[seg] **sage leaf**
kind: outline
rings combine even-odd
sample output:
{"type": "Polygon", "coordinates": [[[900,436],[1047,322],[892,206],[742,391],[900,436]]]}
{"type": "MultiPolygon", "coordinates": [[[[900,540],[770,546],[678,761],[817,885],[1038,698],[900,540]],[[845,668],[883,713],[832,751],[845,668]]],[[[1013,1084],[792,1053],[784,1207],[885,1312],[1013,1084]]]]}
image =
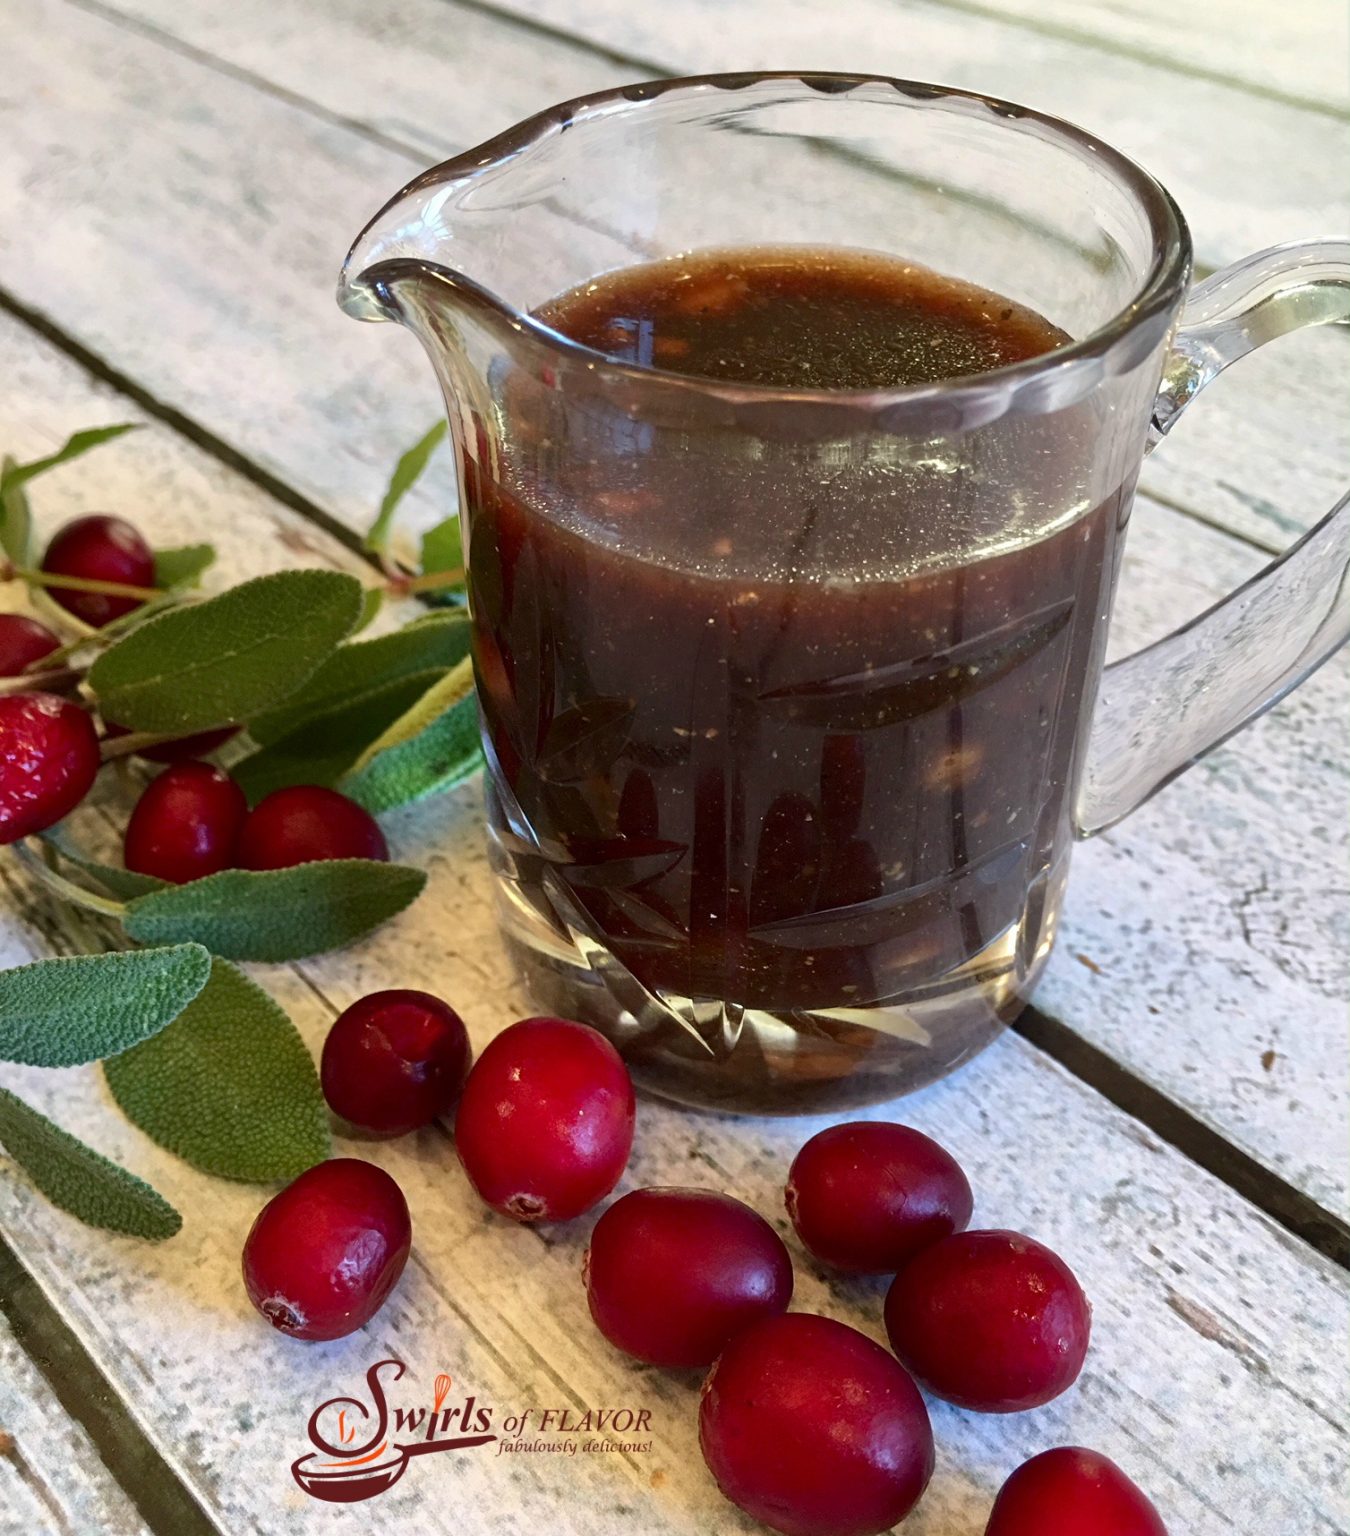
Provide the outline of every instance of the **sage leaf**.
{"type": "Polygon", "coordinates": [[[230,870],[179,886],[170,886],[129,902],[123,921],[126,933],[138,942],[153,945],[197,941],[223,958],[277,962],[296,959],[345,946],[405,909],[422,891],[427,877],[421,870],[369,860],[334,860],[313,862],[271,871],[230,870]]]}
{"type": "Polygon", "coordinates": [[[372,623],[381,610],[385,595],[385,589],[379,585],[364,588],[361,612],[353,629],[353,634],[363,631],[372,623]]]}
{"type": "Polygon", "coordinates": [[[215,960],[206,987],[189,1007],[161,1033],[104,1064],[104,1073],[118,1106],[137,1126],[159,1144],[208,1174],[249,1182],[289,1180],[329,1155],[329,1123],[314,1062],[290,1019],[267,993],[228,963],[215,960]]]}
{"type": "Polygon", "coordinates": [[[44,458],[20,465],[9,463],[0,472],[0,494],[22,485],[40,474],[74,459],[100,445],[137,429],[138,423],[122,423],[105,427],[82,430],[73,434],[59,450],[44,458]]]}
{"type": "Polygon", "coordinates": [[[435,449],[446,435],[448,424],[443,420],[438,422],[415,444],[400,457],[390,480],[376,517],[365,537],[366,548],[377,553],[384,553],[388,547],[395,512],[399,503],[423,473],[435,449]]]}
{"type": "Polygon", "coordinates": [[[421,543],[421,568],[423,573],[441,573],[461,568],[464,564],[460,518],[456,514],[435,525],[424,534],[421,543]]]}
{"type": "Polygon", "coordinates": [[[17,467],[12,457],[6,456],[0,462],[0,548],[13,564],[24,568],[31,564],[31,548],[32,520],[27,498],[20,485],[8,483],[17,467]]]}
{"type": "Polygon", "coordinates": [[[210,954],[198,944],[189,943],[163,948],[83,956],[49,958],[0,972],[0,1060],[41,1067],[68,1067],[100,1060],[133,1047],[168,1025],[201,992],[211,971],[210,954]]]}
{"type": "Polygon", "coordinates": [[[371,741],[375,740],[444,674],[440,669],[401,678],[342,703],[325,712],[309,718],[293,730],[233,766],[231,772],[252,805],[274,790],[298,784],[334,785],[371,741]]]}
{"type": "Polygon", "coordinates": [[[414,802],[456,786],[478,770],[482,762],[477,705],[470,663],[467,659],[449,673],[367,750],[340,784],[341,791],[374,814],[414,802]]]}
{"type": "Polygon", "coordinates": [[[306,683],[277,707],[254,715],[249,722],[249,735],[264,746],[291,732],[307,720],[326,713],[338,705],[363,698],[386,685],[412,675],[455,666],[469,653],[470,627],[466,613],[428,614],[387,635],[343,644],[315,670],[306,683]]]}
{"type": "Polygon", "coordinates": [[[215,561],[215,550],[209,543],[192,545],[158,550],[154,552],[154,586],[167,591],[196,585],[205,571],[215,561]]]}
{"type": "Polygon", "coordinates": [[[355,771],[363,769],[380,753],[412,740],[449,709],[471,694],[474,686],[471,660],[465,658],[448,672],[412,706],[367,747],[355,764],[355,771]]]}
{"type": "Polygon", "coordinates": [[[150,1240],[164,1240],[181,1230],[182,1216],[148,1184],[85,1145],[4,1089],[0,1089],[0,1143],[51,1202],[89,1225],[150,1240]]]}
{"type": "Polygon", "coordinates": [[[361,611],[361,586],[354,577],[331,571],[297,570],[257,577],[199,604],[168,610],[143,624],[102,654],[87,675],[104,716],[132,730],[186,733],[249,718],[295,692],[349,632],[361,611]]]}
{"type": "MultiPolygon", "coordinates": [[[[459,515],[455,514],[437,524],[422,536],[420,566],[423,575],[463,570],[464,562],[459,515]]],[[[466,600],[466,586],[464,577],[453,584],[419,591],[420,600],[435,608],[454,608],[462,610],[466,600]]]]}
{"type": "Polygon", "coordinates": [[[61,859],[71,864],[104,888],[113,897],[124,901],[164,887],[166,882],[158,878],[102,863],[85,855],[73,845],[65,823],[58,824],[38,834],[43,842],[56,850],[61,859]]]}

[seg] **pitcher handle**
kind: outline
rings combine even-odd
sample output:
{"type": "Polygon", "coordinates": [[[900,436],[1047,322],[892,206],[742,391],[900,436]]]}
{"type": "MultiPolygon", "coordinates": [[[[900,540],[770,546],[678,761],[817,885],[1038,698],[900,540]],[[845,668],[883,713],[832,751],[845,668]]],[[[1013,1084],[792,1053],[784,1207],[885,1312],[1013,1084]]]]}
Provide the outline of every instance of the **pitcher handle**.
{"type": "MultiPolygon", "coordinates": [[[[1183,771],[1286,695],[1350,638],[1350,499],[1348,492],[1326,517],[1260,573],[1199,617],[1160,641],[1104,669],[1077,807],[1077,832],[1088,837],[1116,823],[1183,771]]],[[[1156,448],[1200,390],[1232,363],[1277,337],[1309,325],[1350,321],[1350,243],[1323,241],[1287,245],[1246,258],[1198,285],[1188,300],[1163,375],[1151,422],[1148,451],[1156,448]]]]}

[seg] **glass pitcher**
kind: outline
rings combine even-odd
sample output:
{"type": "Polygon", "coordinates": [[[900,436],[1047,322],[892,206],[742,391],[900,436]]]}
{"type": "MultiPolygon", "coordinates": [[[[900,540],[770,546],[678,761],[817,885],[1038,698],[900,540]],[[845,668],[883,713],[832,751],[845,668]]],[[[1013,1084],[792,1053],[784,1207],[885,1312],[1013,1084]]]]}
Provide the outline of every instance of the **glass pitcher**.
{"type": "Polygon", "coordinates": [[[1350,245],[1300,244],[1250,258],[1187,293],[1192,247],[1181,215],[1162,186],[1110,147],[1046,115],[969,93],[877,77],[766,73],[644,83],[555,107],[412,181],[365,228],[344,265],[339,300],[356,318],[400,320],[419,336],[443,386],[455,443],[487,773],[488,832],[505,938],[540,1008],[593,1023],[618,1044],[640,1084],[678,1102],[772,1113],[867,1103],[931,1082],[983,1048],[1026,1002],[1053,944],[1073,841],[1110,825],[1299,682],[1350,633],[1350,511],[1345,503],[1245,588],[1166,640],[1103,671],[1103,652],[1123,534],[1140,463],[1207,381],[1259,344],[1299,326],[1350,318],[1350,245]],[[751,387],[638,366],[570,341],[531,312],[604,272],[705,247],[840,247],[894,254],[1030,306],[1074,339],[1036,359],[938,384],[866,392],[751,387]]]}

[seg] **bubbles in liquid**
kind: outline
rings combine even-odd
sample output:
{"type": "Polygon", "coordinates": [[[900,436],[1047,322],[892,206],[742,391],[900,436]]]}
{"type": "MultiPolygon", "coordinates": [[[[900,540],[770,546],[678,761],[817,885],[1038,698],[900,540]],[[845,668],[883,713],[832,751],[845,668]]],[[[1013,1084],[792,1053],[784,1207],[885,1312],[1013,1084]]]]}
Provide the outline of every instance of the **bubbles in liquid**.
{"type": "Polygon", "coordinates": [[[575,340],[622,361],[698,377],[773,388],[872,390],[931,383],[987,371],[1043,354],[1070,339],[1041,316],[1001,296],[894,258],[860,252],[798,248],[757,247],[704,251],[616,271],[548,302],[537,318],[575,340]]]}
{"type": "MultiPolygon", "coordinates": [[[[800,440],[774,430],[685,431],[621,414],[591,400],[551,425],[543,453],[533,441],[521,453],[507,430],[505,478],[536,511],[584,539],[643,562],[722,582],[840,584],[900,580],[1042,537],[1087,509],[1088,502],[1037,443],[1042,424],[1003,423],[997,432],[924,438],[877,429],[873,417],[859,415],[857,431],[809,432],[800,440]]],[[[543,305],[539,320],[617,361],[719,382],[781,389],[884,390],[962,377],[1040,356],[1070,339],[1046,319],[1006,298],[892,257],[801,246],[702,251],[608,273],[543,305]]],[[[1051,457],[1066,463],[1062,425],[1051,457]]]]}

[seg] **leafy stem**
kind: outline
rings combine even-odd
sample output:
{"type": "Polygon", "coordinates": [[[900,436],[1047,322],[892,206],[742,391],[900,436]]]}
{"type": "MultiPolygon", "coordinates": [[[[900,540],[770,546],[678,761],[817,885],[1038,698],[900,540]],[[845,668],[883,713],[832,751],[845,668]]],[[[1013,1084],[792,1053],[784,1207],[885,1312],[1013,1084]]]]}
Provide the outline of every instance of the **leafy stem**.
{"type": "Polygon", "coordinates": [[[391,577],[388,585],[391,592],[397,595],[412,595],[461,586],[466,578],[463,566],[449,570],[428,572],[417,575],[401,575],[391,577]]]}
{"type": "Polygon", "coordinates": [[[101,758],[105,762],[135,754],[147,748],[201,734],[196,730],[187,732],[130,732],[117,736],[104,736],[100,743],[101,758]]]}
{"type": "MultiPolygon", "coordinates": [[[[85,669],[65,666],[50,667],[34,668],[16,676],[0,678],[0,695],[33,691],[61,692],[81,681],[85,669]]],[[[41,661],[45,662],[50,658],[44,657],[41,661]]]]}
{"type": "Polygon", "coordinates": [[[100,896],[70,880],[53,869],[24,842],[20,841],[10,845],[11,852],[29,874],[55,894],[85,909],[119,921],[126,915],[126,904],[100,896]]]}
{"type": "Polygon", "coordinates": [[[0,581],[21,580],[30,585],[45,588],[57,588],[93,594],[134,599],[141,602],[155,601],[164,595],[161,589],[142,587],[128,584],[49,572],[26,566],[22,566],[6,561],[0,567],[0,581]]]}

